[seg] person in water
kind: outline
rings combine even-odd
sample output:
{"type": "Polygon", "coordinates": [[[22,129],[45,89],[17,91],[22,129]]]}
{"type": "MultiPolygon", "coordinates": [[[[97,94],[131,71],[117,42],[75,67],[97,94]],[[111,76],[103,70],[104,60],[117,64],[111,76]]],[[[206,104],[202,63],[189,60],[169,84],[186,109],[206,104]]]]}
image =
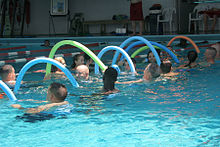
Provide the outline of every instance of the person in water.
{"type": "Polygon", "coordinates": [[[215,44],[210,47],[212,47],[216,49],[217,53],[215,58],[218,59],[220,59],[220,42],[216,42],[215,44]]]}
{"type": "Polygon", "coordinates": [[[161,76],[164,77],[171,77],[175,76],[179,74],[178,72],[173,72],[172,69],[172,63],[168,60],[166,61],[162,61],[161,65],[160,63],[161,76]]]}
{"type": "Polygon", "coordinates": [[[71,66],[72,69],[75,70],[77,66],[82,65],[84,64],[85,58],[84,60],[84,55],[82,54],[76,54],[73,58],[73,62],[71,66]]]}
{"type": "Polygon", "coordinates": [[[160,76],[160,67],[155,63],[152,63],[148,64],[144,71],[144,74],[142,78],[138,80],[134,81],[118,82],[116,83],[121,84],[127,84],[138,83],[145,82],[149,82],[155,79],[160,76]]]}
{"type": "Polygon", "coordinates": [[[18,104],[16,104],[10,105],[14,108],[21,109],[21,110],[25,110],[26,113],[31,113],[33,114],[38,113],[44,111],[46,111],[52,108],[52,107],[56,107],[68,104],[67,100],[66,102],[65,100],[67,96],[67,89],[64,84],[56,83],[55,82],[51,84],[48,89],[47,94],[46,100],[48,101],[48,104],[39,106],[35,108],[25,108],[18,104]]]}
{"type": "MultiPolygon", "coordinates": [[[[59,68],[53,65],[51,67],[51,73],[62,74],[64,74],[59,68]]],[[[57,57],[53,60],[55,60],[61,63],[62,64],[66,67],[66,63],[63,57],[57,57]]]]}
{"type": "Polygon", "coordinates": [[[7,65],[3,65],[0,69],[0,76],[3,82],[5,82],[7,85],[12,86],[10,85],[15,85],[16,81],[16,76],[14,67],[11,65],[5,64],[7,65]]]}
{"type": "Polygon", "coordinates": [[[118,73],[117,73],[116,69],[115,69],[112,67],[108,67],[105,71],[103,77],[103,85],[104,83],[103,88],[104,95],[105,94],[115,93],[119,92],[119,90],[115,88],[115,83],[117,80],[118,73]]]}
{"type": "Polygon", "coordinates": [[[206,59],[207,63],[212,64],[216,63],[215,62],[215,58],[217,54],[217,53],[216,49],[212,47],[208,47],[205,52],[204,54],[206,59]]]}
{"type": "Polygon", "coordinates": [[[183,68],[193,68],[197,66],[197,63],[195,62],[198,56],[198,55],[196,51],[189,51],[187,54],[188,63],[184,65],[180,65],[178,68],[178,69],[183,68]]]}
{"type": "Polygon", "coordinates": [[[88,80],[89,78],[89,70],[88,66],[84,65],[80,65],[76,67],[76,77],[79,79],[88,80]]]}

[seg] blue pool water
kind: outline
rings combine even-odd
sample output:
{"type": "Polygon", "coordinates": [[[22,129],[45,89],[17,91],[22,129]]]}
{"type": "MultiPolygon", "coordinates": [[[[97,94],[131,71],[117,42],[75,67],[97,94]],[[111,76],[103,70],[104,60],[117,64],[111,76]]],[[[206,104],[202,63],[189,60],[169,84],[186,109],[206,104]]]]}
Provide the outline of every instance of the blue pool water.
{"type": "MultiPolygon", "coordinates": [[[[103,85],[101,81],[97,81],[92,83],[79,82],[81,88],[73,88],[67,78],[56,78],[46,81],[41,81],[37,83],[30,82],[26,86],[21,88],[16,96],[19,99],[26,99],[45,100],[48,86],[52,81],[64,83],[67,87],[69,94],[67,99],[72,106],[65,109],[66,115],[60,115],[56,117],[42,116],[34,117],[24,115],[24,112],[14,109],[10,107],[11,102],[6,99],[0,99],[0,146],[75,146],[79,147],[84,146],[125,146],[123,147],[132,146],[188,146],[220,146],[220,90],[219,86],[220,80],[220,63],[209,67],[201,68],[188,72],[181,72],[177,79],[171,80],[162,80],[157,82],[133,84],[127,85],[117,84],[116,86],[121,92],[110,97],[97,95],[92,95],[99,92],[103,85]]],[[[24,78],[25,81],[38,81],[43,78],[44,73],[27,73],[24,78]]],[[[31,101],[22,101],[18,103],[26,107],[33,107],[41,104],[31,101]]],[[[120,81],[133,80],[138,79],[142,76],[134,77],[122,75],[117,79],[120,81]]],[[[29,70],[32,71],[44,67],[44,65],[37,65],[29,70]]],[[[143,69],[146,65],[142,63],[137,66],[143,69]]],[[[71,63],[71,58],[67,58],[67,63],[71,63]]],[[[101,76],[90,75],[92,76],[101,79],[101,76]]],[[[21,65],[16,65],[17,72],[21,65]]],[[[203,61],[202,54],[199,61],[203,61]]]]}

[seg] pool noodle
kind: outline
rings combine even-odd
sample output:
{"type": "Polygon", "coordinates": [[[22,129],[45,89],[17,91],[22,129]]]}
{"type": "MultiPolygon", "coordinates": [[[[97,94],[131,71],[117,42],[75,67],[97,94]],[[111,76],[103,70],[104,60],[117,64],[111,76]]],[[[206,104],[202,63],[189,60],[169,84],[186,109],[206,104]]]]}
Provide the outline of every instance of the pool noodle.
{"type": "Polygon", "coordinates": [[[184,36],[177,36],[173,37],[168,43],[167,46],[170,46],[174,40],[180,38],[184,39],[188,41],[192,44],[195,49],[197,53],[200,53],[200,51],[198,47],[193,41],[193,40],[188,37],[184,36]]]}
{"type": "Polygon", "coordinates": [[[11,89],[1,80],[0,81],[0,87],[6,94],[11,101],[16,101],[17,99],[11,89]]]}
{"type": "MultiPolygon", "coordinates": [[[[126,52],[121,48],[117,46],[108,46],[104,48],[99,52],[98,57],[100,60],[101,58],[105,52],[109,51],[110,50],[115,50],[119,52],[124,55],[127,60],[130,67],[132,73],[135,74],[136,72],[135,68],[132,61],[130,57],[127,53],[128,52],[126,52]]],[[[95,74],[98,74],[99,73],[99,69],[97,64],[95,64],[95,74]]],[[[112,63],[112,66],[116,65],[112,63]]]]}
{"type": "Polygon", "coordinates": [[[160,44],[156,42],[150,41],[151,44],[156,46],[162,49],[168,53],[174,60],[176,63],[180,63],[176,55],[170,50],[165,46],[160,44]]]}
{"type": "MultiPolygon", "coordinates": [[[[55,54],[55,53],[60,46],[65,45],[72,45],[82,50],[83,51],[93,59],[95,63],[97,63],[103,72],[106,68],[107,68],[97,56],[90,50],[85,46],[78,42],[70,40],[65,40],[58,42],[51,50],[50,55],[49,53],[49,58],[53,59],[53,58],[55,54]]],[[[51,64],[48,63],[46,67],[46,76],[51,73],[51,64]]]]}
{"type": "MultiPolygon", "coordinates": [[[[144,46],[140,48],[135,51],[131,56],[131,58],[135,58],[136,55],[137,57],[137,55],[145,50],[149,49],[149,47],[148,46],[144,46]]],[[[153,46],[157,49],[161,49],[159,47],[155,46],[153,46]]]]}
{"type": "MultiPolygon", "coordinates": [[[[168,53],[174,60],[176,63],[179,63],[179,61],[176,55],[166,47],[165,46],[158,43],[157,42],[149,41],[153,46],[153,47],[157,48],[155,47],[158,47],[158,49],[162,49],[168,53]]],[[[135,42],[128,46],[125,50],[127,52],[132,48],[137,45],[143,44],[143,41],[138,41],[136,42],[135,42]]],[[[122,56],[120,60],[124,59],[123,58],[123,56],[122,56]]],[[[140,48],[142,51],[143,46],[142,48],[140,48]]],[[[132,57],[133,59],[136,55],[133,57],[132,57]]]]}
{"type": "MultiPolygon", "coordinates": [[[[149,46],[155,57],[158,65],[162,64],[161,63],[159,56],[155,49],[150,42],[146,39],[142,37],[138,36],[134,36],[132,37],[131,37],[125,40],[120,46],[120,48],[124,48],[128,43],[134,40],[140,40],[138,41],[140,44],[140,41],[142,41],[141,43],[147,44],[145,45],[149,46]]],[[[112,63],[113,64],[115,64],[119,55],[119,51],[117,51],[114,56],[112,63]]]]}
{"type": "Polygon", "coordinates": [[[40,58],[39,58],[32,60],[24,65],[20,71],[16,81],[16,83],[14,87],[14,93],[16,93],[20,87],[21,83],[22,80],[24,75],[29,68],[36,64],[41,63],[49,63],[54,65],[55,66],[56,66],[63,71],[70,81],[73,86],[75,87],[79,87],[79,85],[74,78],[71,73],[64,65],[57,61],[53,59],[47,58],[42,58],[44,57],[40,58]]]}

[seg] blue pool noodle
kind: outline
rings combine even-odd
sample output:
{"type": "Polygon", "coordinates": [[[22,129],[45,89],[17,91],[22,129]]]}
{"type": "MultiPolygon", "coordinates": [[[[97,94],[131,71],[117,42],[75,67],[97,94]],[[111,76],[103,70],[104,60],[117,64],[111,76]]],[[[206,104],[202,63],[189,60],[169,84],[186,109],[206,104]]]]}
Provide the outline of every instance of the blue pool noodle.
{"type": "Polygon", "coordinates": [[[45,58],[41,57],[43,58],[39,58],[32,60],[23,66],[19,73],[19,75],[18,75],[14,89],[14,93],[16,93],[20,87],[20,85],[24,75],[29,68],[36,64],[41,63],[49,63],[55,66],[56,66],[63,71],[70,81],[73,86],[75,87],[79,87],[79,85],[75,79],[72,75],[70,71],[63,65],[59,62],[53,59],[49,58],[45,58]]]}
{"type": "MultiPolygon", "coordinates": [[[[158,43],[157,42],[149,41],[151,44],[156,46],[164,50],[165,51],[173,58],[176,63],[180,63],[176,55],[166,47],[165,46],[158,43]]],[[[135,42],[129,45],[125,50],[127,52],[134,47],[138,45],[144,44],[144,42],[142,41],[139,41],[135,42]]],[[[125,57],[122,56],[120,60],[121,60],[125,57]]]]}
{"type": "Polygon", "coordinates": [[[6,94],[11,101],[16,101],[17,99],[11,89],[1,80],[0,81],[0,87],[6,94]]]}
{"type": "MultiPolygon", "coordinates": [[[[120,46],[120,48],[124,48],[127,44],[134,40],[137,40],[142,41],[142,45],[143,43],[146,44],[148,47],[149,45],[149,47],[153,53],[156,59],[158,65],[162,64],[161,63],[159,56],[157,52],[151,43],[146,39],[142,37],[138,36],[133,36],[135,37],[131,37],[125,40],[120,46]]],[[[119,52],[117,51],[114,56],[112,63],[113,64],[115,64],[119,55],[119,52]]]]}
{"type": "Polygon", "coordinates": [[[162,49],[168,53],[174,60],[176,63],[180,63],[176,55],[170,50],[165,46],[160,44],[156,42],[150,41],[151,44],[156,46],[162,49]]]}
{"type": "MultiPolygon", "coordinates": [[[[119,52],[124,55],[127,60],[130,67],[131,71],[133,74],[137,72],[136,71],[133,63],[129,55],[121,48],[117,46],[108,46],[104,48],[99,52],[99,54],[97,55],[100,60],[101,58],[105,52],[109,51],[110,50],[115,50],[119,52]]],[[[98,74],[99,72],[99,68],[97,64],[95,64],[95,74],[98,74]]],[[[115,63],[113,64],[112,62],[112,66],[116,65],[115,64],[115,63]]]]}

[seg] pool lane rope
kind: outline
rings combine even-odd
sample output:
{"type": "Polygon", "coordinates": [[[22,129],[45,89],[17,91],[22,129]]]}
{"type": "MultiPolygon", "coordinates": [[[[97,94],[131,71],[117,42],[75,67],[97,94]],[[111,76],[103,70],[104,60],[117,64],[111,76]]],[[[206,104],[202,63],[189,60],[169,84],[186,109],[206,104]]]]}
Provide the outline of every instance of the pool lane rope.
{"type": "Polygon", "coordinates": [[[0,82],[0,87],[5,93],[11,101],[16,101],[17,99],[12,91],[7,85],[8,84],[5,84],[1,79],[0,82]]]}
{"type": "Polygon", "coordinates": [[[177,36],[173,37],[168,43],[167,46],[170,46],[174,40],[181,38],[186,40],[190,42],[193,46],[198,54],[199,52],[200,54],[200,51],[198,47],[194,42],[193,40],[188,37],[184,36],[177,36]]]}
{"type": "MultiPolygon", "coordinates": [[[[127,53],[128,52],[126,52],[121,48],[117,46],[108,46],[104,48],[98,53],[97,57],[100,59],[101,59],[104,53],[111,50],[115,50],[125,56],[126,59],[130,67],[130,69],[134,76],[136,72],[136,71],[133,63],[130,57],[127,53]]],[[[95,64],[95,74],[99,74],[99,69],[97,64],[95,64]]],[[[116,64],[112,63],[112,65],[114,68],[116,64]]]]}
{"type": "MultiPolygon", "coordinates": [[[[54,45],[54,46],[51,51],[49,55],[49,58],[53,59],[56,52],[59,47],[65,45],[71,45],[76,47],[80,49],[93,59],[93,60],[101,69],[103,71],[107,68],[99,58],[90,50],[85,46],[78,42],[70,40],[65,40],[61,41],[54,45]]],[[[48,63],[46,67],[46,76],[51,73],[51,64],[48,63]]]]}
{"type": "Polygon", "coordinates": [[[57,61],[53,59],[47,58],[38,58],[33,60],[32,60],[24,65],[20,71],[17,78],[16,83],[14,87],[14,93],[17,93],[18,89],[19,90],[21,83],[22,80],[24,75],[28,69],[36,64],[41,63],[49,63],[57,67],[62,70],[70,81],[73,87],[79,87],[79,85],[75,79],[72,75],[71,73],[64,65],[57,61]]]}
{"type": "MultiPolygon", "coordinates": [[[[143,45],[143,43],[147,45],[147,47],[148,45],[150,49],[154,55],[158,65],[162,64],[161,63],[159,56],[157,52],[151,43],[146,39],[142,37],[138,36],[135,36],[131,37],[125,40],[120,46],[120,48],[124,48],[126,45],[132,41],[136,40],[140,40],[134,43],[138,43],[137,44],[141,42],[143,45]]],[[[117,51],[114,56],[113,59],[112,64],[115,64],[119,55],[119,51],[117,51]]]]}
{"type": "MultiPolygon", "coordinates": [[[[37,50],[23,51],[14,52],[0,53],[0,56],[9,56],[22,55],[27,54],[28,55],[36,53],[45,52],[49,52],[52,50],[50,49],[39,49],[37,50]]],[[[86,47],[90,47],[99,46],[99,43],[94,43],[90,44],[85,44],[86,47]]],[[[77,48],[72,46],[68,46],[66,47],[59,48],[60,50],[64,50],[68,49],[77,48]]]]}

